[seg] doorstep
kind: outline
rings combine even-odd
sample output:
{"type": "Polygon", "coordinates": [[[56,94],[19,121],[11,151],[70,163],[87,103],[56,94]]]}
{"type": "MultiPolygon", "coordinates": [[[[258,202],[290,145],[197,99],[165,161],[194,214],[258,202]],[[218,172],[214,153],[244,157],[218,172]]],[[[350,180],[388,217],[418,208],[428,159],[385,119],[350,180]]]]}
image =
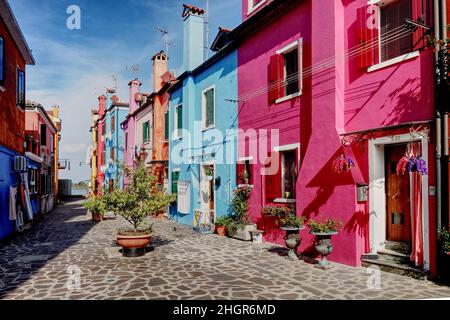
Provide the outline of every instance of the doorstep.
{"type": "Polygon", "coordinates": [[[381,270],[387,272],[400,275],[408,276],[417,279],[424,280],[428,280],[428,273],[424,270],[410,265],[409,263],[401,262],[383,256],[387,253],[383,253],[376,258],[373,257],[369,258],[364,256],[361,258],[362,266],[367,268],[371,267],[376,266],[381,270]]]}

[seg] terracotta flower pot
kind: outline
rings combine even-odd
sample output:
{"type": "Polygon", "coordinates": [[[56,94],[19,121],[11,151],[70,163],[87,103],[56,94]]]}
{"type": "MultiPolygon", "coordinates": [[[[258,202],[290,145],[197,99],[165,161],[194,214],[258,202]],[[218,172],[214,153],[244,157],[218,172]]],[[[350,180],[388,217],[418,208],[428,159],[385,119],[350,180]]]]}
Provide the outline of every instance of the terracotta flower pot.
{"type": "Polygon", "coordinates": [[[101,222],[105,219],[104,218],[103,214],[93,213],[92,214],[92,220],[95,222],[101,222]]]}
{"type": "Polygon", "coordinates": [[[145,249],[150,243],[152,238],[150,234],[123,235],[119,233],[117,236],[117,244],[123,248],[123,252],[122,252],[125,257],[137,257],[145,255],[145,249]]]}
{"type": "Polygon", "coordinates": [[[216,225],[216,233],[220,236],[226,236],[227,234],[227,230],[225,226],[220,226],[216,225]]]}

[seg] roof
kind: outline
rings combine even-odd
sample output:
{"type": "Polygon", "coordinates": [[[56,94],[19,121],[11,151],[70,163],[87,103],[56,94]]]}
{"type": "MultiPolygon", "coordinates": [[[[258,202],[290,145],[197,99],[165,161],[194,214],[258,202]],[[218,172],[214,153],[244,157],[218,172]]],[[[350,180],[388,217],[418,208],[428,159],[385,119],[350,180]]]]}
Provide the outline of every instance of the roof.
{"type": "Polygon", "coordinates": [[[38,112],[43,116],[46,121],[47,125],[48,125],[52,128],[53,128],[55,133],[59,131],[49,114],[48,114],[43,106],[39,103],[31,101],[26,101],[26,103],[25,110],[28,111],[32,112],[33,111],[38,112]]]}
{"type": "Polygon", "coordinates": [[[230,40],[228,39],[226,35],[231,31],[230,29],[219,27],[219,29],[218,33],[211,46],[211,50],[215,52],[219,51],[221,49],[227,44],[228,44],[230,40]]]}
{"type": "Polygon", "coordinates": [[[35,65],[35,60],[23,34],[17,21],[7,0],[0,0],[0,18],[2,19],[13,38],[21,54],[24,59],[26,64],[31,65],[35,65]]]}
{"type": "Polygon", "coordinates": [[[168,56],[164,51],[165,50],[161,50],[161,51],[155,54],[151,59],[151,61],[155,60],[156,57],[160,55],[162,55],[166,57],[168,61],[169,57],[168,56]]]}
{"type": "Polygon", "coordinates": [[[182,17],[186,17],[189,13],[193,13],[196,14],[201,15],[205,13],[205,10],[195,6],[186,4],[183,4],[183,8],[184,8],[182,15],[182,17]]]}

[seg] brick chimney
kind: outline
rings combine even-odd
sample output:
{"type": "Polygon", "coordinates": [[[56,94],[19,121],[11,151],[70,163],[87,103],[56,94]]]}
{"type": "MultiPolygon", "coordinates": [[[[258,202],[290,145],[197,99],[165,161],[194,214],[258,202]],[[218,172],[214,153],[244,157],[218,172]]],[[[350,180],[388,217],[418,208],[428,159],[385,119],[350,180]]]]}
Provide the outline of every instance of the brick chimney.
{"type": "Polygon", "coordinates": [[[102,95],[98,98],[99,102],[99,116],[100,118],[104,115],[106,111],[106,107],[107,97],[104,95],[102,95]]]}
{"type": "Polygon", "coordinates": [[[184,20],[183,51],[183,67],[185,71],[191,71],[204,62],[204,56],[205,46],[204,42],[205,30],[205,25],[204,16],[205,12],[203,9],[190,5],[184,4],[183,7],[184,8],[182,16],[184,20]]]}
{"type": "Polygon", "coordinates": [[[168,62],[169,58],[168,57],[165,53],[164,51],[161,51],[152,57],[153,67],[152,71],[153,83],[153,92],[157,92],[161,89],[163,84],[162,77],[168,70],[168,62]]]}
{"type": "Polygon", "coordinates": [[[142,84],[137,78],[129,82],[129,113],[132,114],[136,111],[139,107],[137,99],[137,94],[140,92],[140,88],[142,84]]]}

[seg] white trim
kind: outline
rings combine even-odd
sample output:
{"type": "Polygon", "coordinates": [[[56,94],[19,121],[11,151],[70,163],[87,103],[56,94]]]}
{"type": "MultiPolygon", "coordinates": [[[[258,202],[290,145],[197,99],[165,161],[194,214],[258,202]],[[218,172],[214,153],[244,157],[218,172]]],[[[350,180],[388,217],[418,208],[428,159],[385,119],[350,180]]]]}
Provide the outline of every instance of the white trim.
{"type": "MultiPolygon", "coordinates": [[[[369,141],[369,173],[370,179],[369,186],[369,208],[370,216],[369,220],[370,232],[370,251],[375,254],[383,247],[386,240],[386,207],[385,174],[385,161],[384,146],[387,145],[402,143],[407,143],[411,141],[420,141],[422,145],[422,157],[429,165],[428,152],[428,137],[426,133],[422,132],[420,134],[414,133],[411,137],[411,134],[405,134],[388,137],[381,137],[369,141]]],[[[429,220],[429,195],[428,176],[422,176],[422,202],[423,232],[424,270],[430,270],[430,249],[429,220]]]]}
{"type": "Polygon", "coordinates": [[[181,169],[179,168],[176,168],[172,169],[172,172],[181,172],[181,169]]]}
{"type": "Polygon", "coordinates": [[[25,152],[25,157],[34,161],[38,163],[43,163],[44,159],[33,153],[29,152],[25,152]]]}
{"type": "Polygon", "coordinates": [[[380,63],[376,64],[372,66],[368,67],[367,72],[372,72],[392,65],[416,58],[420,56],[420,52],[417,50],[412,52],[411,52],[397,57],[380,63]]]}
{"type": "Polygon", "coordinates": [[[216,120],[216,90],[215,85],[213,85],[209,87],[203,90],[202,89],[201,96],[202,106],[201,113],[202,111],[201,117],[202,127],[202,131],[204,131],[215,128],[216,120]],[[206,100],[205,93],[213,89],[213,96],[214,114],[213,125],[206,127],[206,100]]]}
{"type": "Polygon", "coordinates": [[[299,91],[299,92],[286,96],[283,97],[276,100],[275,103],[278,104],[292,99],[298,97],[302,95],[302,90],[299,91]]]}
{"type": "Polygon", "coordinates": [[[295,143],[297,144],[292,144],[280,146],[274,148],[274,150],[275,152],[290,151],[297,149],[300,153],[300,148],[301,144],[299,143],[295,143]]]}
{"type": "Polygon", "coordinates": [[[278,199],[274,199],[273,202],[275,203],[292,204],[296,203],[296,199],[292,199],[280,198],[276,198],[278,199]]]}
{"type": "Polygon", "coordinates": [[[283,54],[291,50],[300,45],[299,40],[295,40],[295,41],[276,51],[276,54],[283,54]]]}
{"type": "Polygon", "coordinates": [[[242,162],[250,161],[251,163],[254,159],[253,156],[249,156],[251,157],[245,157],[239,158],[237,162],[239,163],[242,162]]]}
{"type": "Polygon", "coordinates": [[[263,0],[256,5],[254,7],[253,2],[253,0],[248,0],[248,6],[247,15],[249,15],[262,6],[263,4],[267,2],[267,0],[263,0]]]}

